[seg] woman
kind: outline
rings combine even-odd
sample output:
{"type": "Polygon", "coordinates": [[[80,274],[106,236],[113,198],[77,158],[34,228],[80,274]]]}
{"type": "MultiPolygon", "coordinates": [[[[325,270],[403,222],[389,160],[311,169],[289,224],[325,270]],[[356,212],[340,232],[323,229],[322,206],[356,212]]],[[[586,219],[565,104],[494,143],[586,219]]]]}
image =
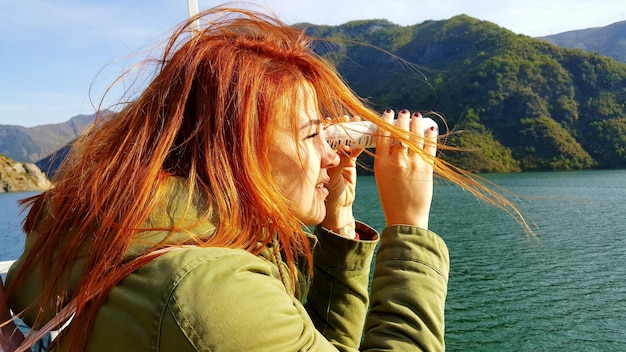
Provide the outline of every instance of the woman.
{"type": "Polygon", "coordinates": [[[423,118],[417,113],[385,111],[381,117],[366,107],[346,86],[331,67],[312,52],[305,34],[259,13],[217,7],[201,15],[211,19],[196,33],[192,19],[173,34],[159,63],[158,73],[146,89],[113,119],[104,122],[76,143],[56,182],[56,187],[27,201],[30,208],[24,228],[28,235],[24,253],[7,274],[9,305],[36,329],[72,298],[77,298],[77,314],[57,340],[57,350],[122,351],[160,350],[191,351],[260,351],[444,350],[444,310],[449,264],[445,243],[428,229],[434,168],[443,177],[462,183],[466,182],[435,158],[437,132],[423,129],[423,118]],[[379,130],[374,168],[379,195],[387,226],[380,235],[353,217],[358,150],[347,148],[334,152],[325,141],[326,116],[357,116],[377,123],[379,130]],[[116,284],[115,274],[124,263],[160,248],[179,248],[152,260],[116,284]],[[369,298],[368,283],[373,252],[380,240],[369,298]],[[91,301],[88,294],[104,288],[91,301]],[[314,237],[306,229],[315,224],[314,237]]]}

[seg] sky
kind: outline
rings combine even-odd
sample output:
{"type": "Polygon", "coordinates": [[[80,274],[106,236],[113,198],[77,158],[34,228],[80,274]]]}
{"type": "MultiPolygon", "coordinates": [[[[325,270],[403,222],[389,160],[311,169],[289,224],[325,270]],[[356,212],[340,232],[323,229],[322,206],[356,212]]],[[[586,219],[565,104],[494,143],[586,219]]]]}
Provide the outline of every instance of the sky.
{"type": "MultiPolygon", "coordinates": [[[[30,127],[64,122],[79,114],[93,114],[111,83],[134,64],[145,58],[145,52],[167,36],[173,27],[188,17],[187,0],[0,0],[0,124],[30,127]]],[[[405,26],[421,23],[427,20],[444,20],[462,14],[489,21],[514,32],[534,37],[560,33],[573,30],[605,26],[626,19],[626,2],[612,0],[331,0],[255,0],[246,2],[256,4],[271,11],[288,24],[307,22],[316,24],[339,25],[352,20],[371,19],[386,19],[394,23],[405,26]]],[[[106,95],[105,105],[118,101],[123,91],[129,87],[121,84],[106,95]]],[[[200,10],[219,5],[223,1],[197,0],[200,10]]]]}

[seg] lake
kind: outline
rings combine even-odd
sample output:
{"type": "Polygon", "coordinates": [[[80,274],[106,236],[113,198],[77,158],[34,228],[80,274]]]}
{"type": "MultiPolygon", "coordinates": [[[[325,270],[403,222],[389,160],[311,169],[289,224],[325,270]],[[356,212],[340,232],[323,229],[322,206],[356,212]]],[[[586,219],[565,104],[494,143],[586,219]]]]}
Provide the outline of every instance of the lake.
{"type": "MultiPolygon", "coordinates": [[[[440,180],[436,182],[430,227],[445,239],[450,251],[451,269],[446,311],[446,351],[626,351],[626,170],[591,171],[505,174],[483,175],[488,179],[520,195],[511,197],[534,226],[537,238],[528,237],[515,220],[502,211],[485,204],[457,187],[440,180]]],[[[15,201],[33,193],[0,194],[0,211],[4,215],[0,227],[0,261],[13,259],[19,255],[24,240],[19,228],[23,217],[15,201]]],[[[373,177],[359,177],[355,215],[379,230],[384,226],[373,177]]]]}

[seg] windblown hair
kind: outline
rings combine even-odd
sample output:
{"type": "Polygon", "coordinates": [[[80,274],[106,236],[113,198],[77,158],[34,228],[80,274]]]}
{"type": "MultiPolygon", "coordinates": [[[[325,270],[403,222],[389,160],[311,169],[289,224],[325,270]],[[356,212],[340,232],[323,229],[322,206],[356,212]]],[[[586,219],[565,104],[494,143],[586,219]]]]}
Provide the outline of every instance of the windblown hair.
{"type": "MultiPolygon", "coordinates": [[[[35,266],[40,266],[45,279],[38,302],[57,302],[66,274],[77,260],[86,260],[82,279],[76,290],[79,308],[69,331],[69,350],[82,350],[96,316],[107,295],[106,291],[87,304],[87,294],[98,288],[108,286],[132,241],[163,196],[169,178],[175,175],[186,180],[189,194],[199,193],[208,196],[207,216],[217,220],[215,233],[203,242],[190,235],[189,243],[199,246],[239,248],[256,254],[260,249],[258,243],[268,244],[275,233],[293,277],[298,256],[312,259],[305,232],[295,213],[291,202],[272,180],[268,150],[277,121],[292,121],[295,139],[298,93],[303,83],[310,85],[316,94],[320,116],[356,116],[373,121],[403,140],[415,150],[421,150],[414,141],[393,127],[382,123],[377,114],[352,92],[331,66],[312,51],[310,41],[303,31],[286,25],[272,17],[251,11],[218,7],[207,11],[181,25],[167,42],[155,77],[139,97],[126,105],[116,116],[99,124],[77,142],[55,181],[56,187],[26,201],[30,209],[23,226],[26,232],[38,231],[40,235],[12,287],[35,266]],[[193,25],[199,18],[207,21],[198,30],[193,25]]],[[[440,176],[481,193],[481,185],[438,160],[434,166],[440,176]]],[[[173,232],[181,230],[174,227],[166,230],[173,232]]]]}

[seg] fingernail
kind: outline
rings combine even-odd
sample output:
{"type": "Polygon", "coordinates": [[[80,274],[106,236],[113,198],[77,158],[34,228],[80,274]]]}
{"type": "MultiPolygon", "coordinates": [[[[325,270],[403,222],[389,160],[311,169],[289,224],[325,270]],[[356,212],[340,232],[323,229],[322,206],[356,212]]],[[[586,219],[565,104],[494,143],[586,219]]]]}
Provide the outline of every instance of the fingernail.
{"type": "Polygon", "coordinates": [[[402,111],[401,109],[401,113],[405,114],[409,112],[407,109],[403,109],[402,111]]]}
{"type": "Polygon", "coordinates": [[[413,115],[413,117],[419,117],[422,115],[418,112],[414,112],[413,115]]]}
{"type": "Polygon", "coordinates": [[[390,108],[389,108],[385,110],[385,113],[391,113],[393,110],[390,108]]]}

